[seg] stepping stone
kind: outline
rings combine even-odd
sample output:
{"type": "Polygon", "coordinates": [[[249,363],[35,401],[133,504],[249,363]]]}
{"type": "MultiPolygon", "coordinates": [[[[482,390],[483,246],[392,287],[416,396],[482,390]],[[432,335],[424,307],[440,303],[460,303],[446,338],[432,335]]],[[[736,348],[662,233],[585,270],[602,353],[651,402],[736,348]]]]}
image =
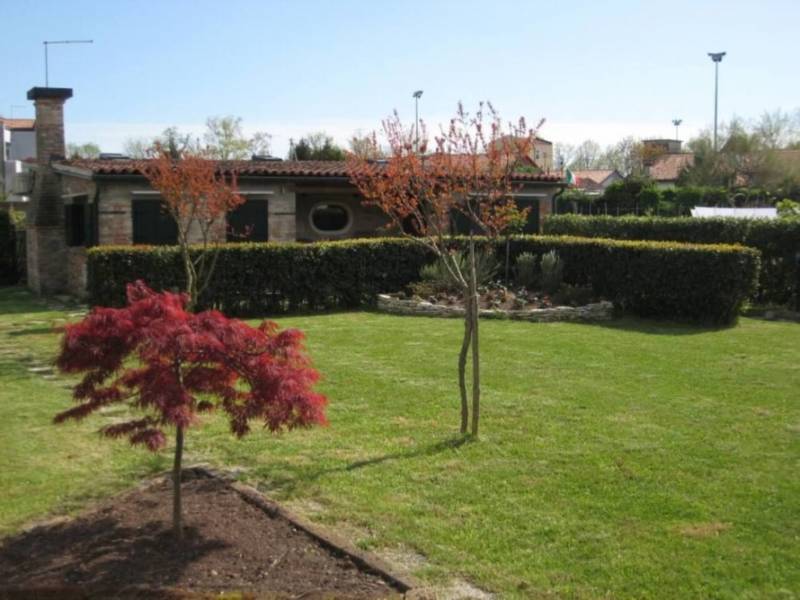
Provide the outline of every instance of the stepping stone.
{"type": "Polygon", "coordinates": [[[52,367],[40,366],[35,366],[30,368],[29,366],[28,371],[32,373],[45,375],[49,374],[53,374],[54,372],[52,367]]]}
{"type": "Polygon", "coordinates": [[[54,380],[58,379],[58,376],[54,374],[46,374],[41,377],[45,380],[54,380]]]}

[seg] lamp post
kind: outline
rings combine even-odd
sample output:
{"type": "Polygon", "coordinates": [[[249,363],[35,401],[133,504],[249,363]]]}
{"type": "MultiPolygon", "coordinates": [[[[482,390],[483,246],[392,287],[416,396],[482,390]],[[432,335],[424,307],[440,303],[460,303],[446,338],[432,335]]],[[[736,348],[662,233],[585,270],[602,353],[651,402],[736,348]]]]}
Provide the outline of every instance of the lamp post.
{"type": "Polygon", "coordinates": [[[419,119],[418,106],[419,98],[423,95],[423,90],[418,90],[413,93],[412,97],[415,99],[415,148],[416,152],[419,152],[419,119]]]}
{"type": "Polygon", "coordinates": [[[673,119],[672,122],[675,128],[675,141],[679,140],[679,127],[682,123],[682,119],[673,119]]]}
{"type": "Polygon", "coordinates": [[[716,153],[718,146],[718,74],[719,64],[727,53],[725,52],[710,53],[707,55],[711,58],[715,65],[715,84],[714,107],[714,131],[713,144],[714,150],[716,153]]]}

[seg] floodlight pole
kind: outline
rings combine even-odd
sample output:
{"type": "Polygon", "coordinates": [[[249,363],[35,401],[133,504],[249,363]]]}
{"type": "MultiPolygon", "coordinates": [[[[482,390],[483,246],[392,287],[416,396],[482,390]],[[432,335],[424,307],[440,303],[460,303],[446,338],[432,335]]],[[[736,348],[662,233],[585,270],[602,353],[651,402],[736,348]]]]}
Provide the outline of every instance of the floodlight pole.
{"type": "Polygon", "coordinates": [[[44,48],[45,66],[45,87],[49,87],[49,65],[48,46],[52,44],[92,44],[93,40],[53,40],[49,41],[43,41],[44,48]]]}
{"type": "Polygon", "coordinates": [[[715,83],[714,106],[714,129],[713,146],[715,153],[718,148],[718,74],[719,64],[727,52],[718,52],[716,53],[708,53],[709,56],[715,64],[715,83]]]}
{"type": "Polygon", "coordinates": [[[412,95],[415,100],[415,151],[419,153],[419,119],[418,106],[419,98],[423,95],[423,90],[417,90],[412,95]]]}
{"type": "Polygon", "coordinates": [[[679,139],[679,127],[682,123],[682,119],[674,119],[673,118],[672,123],[675,127],[675,140],[678,141],[679,139]]]}

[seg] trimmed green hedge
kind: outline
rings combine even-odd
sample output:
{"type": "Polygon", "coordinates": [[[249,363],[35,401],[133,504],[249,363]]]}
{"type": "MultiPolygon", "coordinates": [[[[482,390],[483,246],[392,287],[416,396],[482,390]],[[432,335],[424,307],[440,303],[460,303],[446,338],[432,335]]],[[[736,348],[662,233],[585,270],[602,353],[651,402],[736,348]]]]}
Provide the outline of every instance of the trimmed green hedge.
{"type": "Polygon", "coordinates": [[[539,236],[512,239],[511,251],[513,257],[525,251],[540,255],[554,249],[564,261],[564,281],[573,284],[591,284],[596,293],[613,301],[619,309],[644,317],[666,318],[728,325],[735,321],[743,304],[756,288],[760,263],[759,253],[753,249],[730,245],[701,245],[670,242],[632,241],[574,237],[539,236]]]}
{"type": "MultiPolygon", "coordinates": [[[[517,236],[510,241],[512,259],[524,251],[539,255],[555,249],[565,262],[564,278],[567,283],[592,285],[597,293],[614,301],[619,308],[637,315],[726,324],[734,321],[744,300],[753,292],[758,277],[759,255],[755,250],[734,246],[621,241],[563,237],[517,236]]],[[[199,303],[200,307],[216,307],[231,315],[259,315],[291,311],[358,307],[371,305],[378,293],[398,291],[419,278],[419,269],[434,258],[430,251],[412,240],[384,238],[310,244],[234,244],[221,246],[214,279],[199,303]]],[[[88,252],[88,288],[91,304],[120,305],[124,300],[125,283],[141,278],[156,289],[179,289],[184,281],[181,264],[176,247],[97,247],[88,252]]],[[[495,251],[502,257],[506,245],[500,240],[495,251]]],[[[463,244],[463,238],[455,238],[454,245],[463,244]]]]}
{"type": "MultiPolygon", "coordinates": [[[[213,279],[200,300],[199,306],[218,308],[231,315],[259,315],[307,309],[312,310],[358,307],[373,302],[376,294],[388,290],[399,290],[418,279],[421,266],[432,259],[424,247],[410,240],[384,239],[371,239],[309,244],[289,243],[250,243],[221,245],[213,279]]],[[[103,246],[92,248],[88,253],[87,269],[89,301],[96,305],[119,306],[124,302],[125,284],[141,278],[155,289],[182,289],[185,281],[183,268],[177,247],[123,246],[103,246]]]]}
{"type": "Polygon", "coordinates": [[[774,220],[719,218],[594,217],[571,215],[550,216],[544,223],[544,233],[551,235],[571,235],[585,237],[639,240],[658,240],[705,244],[739,244],[758,249],[762,256],[762,269],[757,293],[754,298],[759,302],[781,304],[797,302],[800,289],[800,270],[797,263],[800,250],[800,220],[774,220]]]}
{"type": "Polygon", "coordinates": [[[10,215],[8,211],[4,209],[0,209],[0,285],[12,285],[17,283],[20,279],[21,274],[18,267],[17,254],[16,231],[10,215]]]}

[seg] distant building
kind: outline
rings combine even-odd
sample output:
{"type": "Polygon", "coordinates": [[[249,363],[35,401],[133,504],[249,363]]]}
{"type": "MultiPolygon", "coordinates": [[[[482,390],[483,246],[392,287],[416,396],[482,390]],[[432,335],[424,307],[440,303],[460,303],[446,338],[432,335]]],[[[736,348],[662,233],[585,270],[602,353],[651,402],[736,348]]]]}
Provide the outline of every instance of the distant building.
{"type": "MultiPolygon", "coordinates": [[[[553,144],[549,141],[536,136],[527,158],[532,164],[543,172],[549,173],[553,171],[553,144]]],[[[509,135],[498,138],[497,143],[511,138],[509,135]]]]}
{"type": "Polygon", "coordinates": [[[642,141],[644,156],[643,160],[646,172],[649,178],[653,180],[659,188],[671,188],[675,186],[680,175],[684,170],[694,165],[694,154],[689,152],[683,152],[681,147],[683,143],[679,140],[667,139],[650,139],[642,141]]]}
{"type": "Polygon", "coordinates": [[[29,197],[24,193],[25,185],[15,187],[15,182],[20,174],[27,173],[31,170],[31,162],[35,160],[36,150],[35,119],[16,119],[0,117],[0,163],[2,167],[0,174],[0,189],[7,201],[17,204],[26,203],[29,197]]]}
{"type": "Polygon", "coordinates": [[[575,181],[575,187],[579,190],[589,195],[601,195],[611,183],[622,180],[623,176],[615,169],[597,169],[593,170],[580,170],[572,171],[575,181]]]}

